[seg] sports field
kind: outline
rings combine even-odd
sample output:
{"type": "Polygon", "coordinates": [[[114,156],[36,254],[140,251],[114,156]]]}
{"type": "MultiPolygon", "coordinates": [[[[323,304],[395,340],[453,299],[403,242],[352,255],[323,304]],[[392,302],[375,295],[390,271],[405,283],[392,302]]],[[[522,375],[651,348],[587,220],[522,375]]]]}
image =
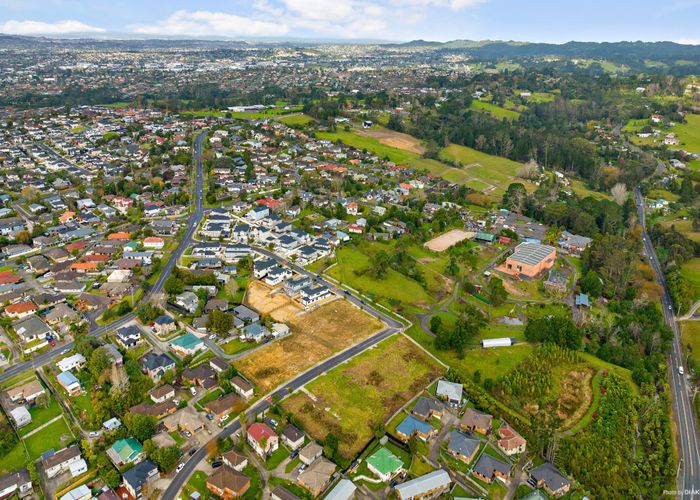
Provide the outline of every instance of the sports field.
{"type": "Polygon", "coordinates": [[[306,391],[296,393],[283,403],[284,408],[294,414],[301,423],[305,431],[318,440],[324,440],[329,433],[338,437],[340,453],[349,459],[355,456],[373,436],[373,431],[376,426],[384,423],[409,400],[424,389],[445,371],[443,367],[407,338],[401,335],[395,335],[310,383],[305,387],[306,391]]]}

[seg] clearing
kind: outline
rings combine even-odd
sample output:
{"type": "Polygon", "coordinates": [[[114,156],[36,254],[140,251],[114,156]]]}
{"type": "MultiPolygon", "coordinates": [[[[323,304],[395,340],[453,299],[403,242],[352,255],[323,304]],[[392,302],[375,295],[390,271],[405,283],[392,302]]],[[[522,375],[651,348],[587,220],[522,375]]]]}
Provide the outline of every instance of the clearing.
{"type": "Polygon", "coordinates": [[[681,324],[681,342],[683,347],[689,353],[688,360],[690,366],[694,366],[696,369],[700,369],[700,321],[686,321],[681,324]]]}
{"type": "Polygon", "coordinates": [[[303,392],[296,393],[283,403],[284,408],[292,413],[298,418],[306,432],[322,442],[330,432],[338,438],[340,452],[346,458],[351,459],[373,438],[375,426],[383,424],[408,401],[420,392],[445,371],[443,367],[406,337],[397,334],[308,384],[306,388],[316,399],[303,392]]]}
{"type": "Polygon", "coordinates": [[[371,129],[363,130],[357,132],[361,135],[376,139],[381,143],[391,147],[400,149],[421,155],[425,152],[425,148],[420,140],[410,135],[385,128],[376,126],[371,129]]]}
{"type": "Polygon", "coordinates": [[[470,239],[474,237],[475,233],[473,232],[469,232],[457,229],[454,229],[432,239],[425,243],[424,246],[430,250],[438,252],[444,251],[462,241],[465,239],[470,239]]]}
{"type": "MultiPolygon", "coordinates": [[[[383,323],[344,300],[337,300],[319,307],[305,314],[289,314],[289,306],[274,309],[269,313],[274,320],[287,322],[293,334],[255,351],[235,363],[236,368],[245,374],[257,386],[261,393],[265,394],[287,380],[293,378],[322,360],[365,339],[383,328],[383,323]]],[[[250,305],[259,309],[265,306],[264,296],[259,302],[248,301],[250,305]]]]}

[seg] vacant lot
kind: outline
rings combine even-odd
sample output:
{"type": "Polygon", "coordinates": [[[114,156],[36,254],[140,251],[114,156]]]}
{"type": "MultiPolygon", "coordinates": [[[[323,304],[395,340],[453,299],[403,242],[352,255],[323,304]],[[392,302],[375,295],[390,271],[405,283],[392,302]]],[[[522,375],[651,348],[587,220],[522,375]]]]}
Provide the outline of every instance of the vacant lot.
{"type": "Polygon", "coordinates": [[[476,100],[471,102],[471,109],[478,111],[482,111],[487,112],[493,116],[497,118],[505,118],[509,120],[517,120],[521,114],[519,112],[504,108],[490,102],[476,100]]]}
{"type": "Polygon", "coordinates": [[[420,155],[425,152],[425,148],[420,140],[408,134],[403,133],[380,127],[376,127],[368,130],[362,130],[358,132],[361,135],[371,137],[377,139],[379,142],[388,146],[412,152],[420,155]]]}
{"type": "Polygon", "coordinates": [[[473,238],[475,233],[461,230],[455,229],[436,237],[425,243],[425,247],[433,251],[441,252],[462,241],[465,239],[469,239],[473,238]]]}
{"type": "MultiPolygon", "coordinates": [[[[355,307],[344,300],[336,300],[302,315],[286,315],[287,308],[280,309],[285,313],[284,319],[292,330],[292,335],[254,352],[235,363],[236,367],[252,380],[263,394],[301,373],[315,364],[337,352],[349,347],[381,330],[384,325],[380,321],[355,307]]],[[[273,319],[281,320],[277,309],[270,313],[273,319]]],[[[256,308],[259,303],[252,303],[256,308]]]]}
{"type": "Polygon", "coordinates": [[[299,315],[304,309],[283,293],[271,294],[269,287],[259,281],[253,281],[249,284],[245,299],[245,303],[251,306],[260,312],[261,316],[269,315],[277,321],[284,322],[289,318],[299,315]]]}
{"type": "Polygon", "coordinates": [[[308,384],[306,388],[314,397],[300,391],[286,400],[282,405],[298,417],[307,433],[316,439],[323,440],[330,433],[338,437],[341,455],[349,459],[355,456],[373,436],[373,429],[376,425],[383,424],[402,406],[444,372],[444,368],[404,336],[395,336],[308,384]]]}

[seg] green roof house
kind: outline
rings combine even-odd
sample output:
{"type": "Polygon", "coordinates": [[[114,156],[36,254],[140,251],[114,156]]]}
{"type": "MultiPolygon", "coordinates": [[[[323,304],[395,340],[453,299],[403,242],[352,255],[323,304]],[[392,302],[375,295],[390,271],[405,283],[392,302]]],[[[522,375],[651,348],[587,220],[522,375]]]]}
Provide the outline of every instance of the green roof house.
{"type": "Polygon", "coordinates": [[[116,467],[120,468],[127,464],[136,463],[140,462],[144,457],[142,445],[134,438],[129,438],[116,441],[111,448],[107,449],[107,454],[116,467]]]}
{"type": "Polygon", "coordinates": [[[170,347],[178,354],[184,356],[197,354],[196,353],[201,350],[205,350],[205,346],[203,341],[192,333],[188,332],[183,335],[174,339],[169,342],[170,347]]]}
{"type": "Polygon", "coordinates": [[[385,447],[382,447],[366,459],[368,469],[382,480],[386,482],[399,472],[404,466],[402,460],[385,447]]]}

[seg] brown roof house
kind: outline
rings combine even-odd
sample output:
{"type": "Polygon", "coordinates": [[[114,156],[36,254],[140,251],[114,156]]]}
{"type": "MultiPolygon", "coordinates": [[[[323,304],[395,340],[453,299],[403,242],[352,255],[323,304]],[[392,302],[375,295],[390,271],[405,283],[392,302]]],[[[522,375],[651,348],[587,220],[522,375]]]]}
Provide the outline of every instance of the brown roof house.
{"type": "Polygon", "coordinates": [[[311,492],[314,496],[318,496],[325,488],[329,482],[336,468],[336,465],[325,458],[321,457],[313,462],[311,465],[298,476],[298,483],[311,492]]]}
{"type": "Polygon", "coordinates": [[[467,408],[464,413],[460,421],[460,427],[464,430],[471,432],[477,432],[485,435],[490,434],[493,417],[490,415],[476,410],[472,408],[467,408]]]}
{"type": "Polygon", "coordinates": [[[208,489],[216,496],[225,500],[241,497],[250,487],[250,479],[244,474],[226,465],[222,465],[211,474],[207,479],[206,484],[208,489]]]}

